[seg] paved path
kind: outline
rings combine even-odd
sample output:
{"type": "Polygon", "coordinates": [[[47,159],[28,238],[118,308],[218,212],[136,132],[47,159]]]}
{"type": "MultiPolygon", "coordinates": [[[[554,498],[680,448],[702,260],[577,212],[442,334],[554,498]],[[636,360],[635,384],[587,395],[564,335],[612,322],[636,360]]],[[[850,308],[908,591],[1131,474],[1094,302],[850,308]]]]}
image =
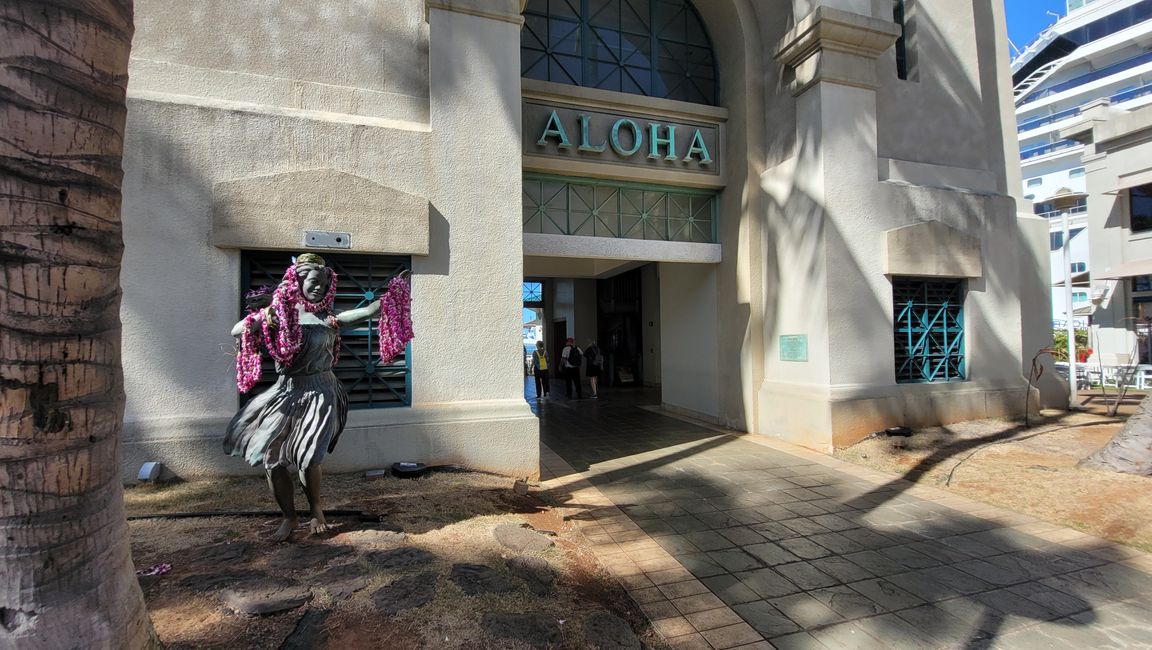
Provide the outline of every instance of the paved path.
{"type": "Polygon", "coordinates": [[[1071,648],[1152,647],[1152,557],[1075,531],[756,436],[736,436],[626,404],[626,398],[608,396],[598,401],[550,401],[542,406],[542,475],[553,494],[584,510],[580,524],[604,565],[617,576],[671,645],[678,648],[1071,648]]]}

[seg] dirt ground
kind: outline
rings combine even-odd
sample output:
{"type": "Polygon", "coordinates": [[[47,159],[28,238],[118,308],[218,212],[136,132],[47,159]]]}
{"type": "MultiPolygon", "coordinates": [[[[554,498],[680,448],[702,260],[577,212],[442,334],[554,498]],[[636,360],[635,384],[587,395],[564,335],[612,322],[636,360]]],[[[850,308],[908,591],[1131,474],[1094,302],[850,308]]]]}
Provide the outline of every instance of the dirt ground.
{"type": "Polygon", "coordinates": [[[1117,417],[1109,417],[1099,396],[1086,398],[1086,413],[1046,412],[1039,422],[1034,418],[1029,429],[1020,421],[989,419],[918,430],[908,438],[876,436],[835,453],[841,459],[912,479],[922,484],[951,489],[975,499],[1071,527],[1152,553],[1152,478],[1076,468],[1076,463],[1107,443],[1132,411],[1139,395],[1122,407],[1117,417]]]}
{"type": "MultiPolygon", "coordinates": [[[[279,520],[271,515],[130,519],[134,517],[170,513],[270,511],[274,506],[263,479],[237,478],[127,488],[126,493],[134,560],[139,570],[167,562],[172,569],[163,575],[140,578],[153,623],[166,648],[458,648],[591,647],[585,623],[606,613],[621,619],[645,648],[665,647],[627,593],[595,562],[586,542],[566,517],[579,514],[551,507],[534,491],[517,495],[509,478],[470,472],[444,472],[417,479],[365,479],[358,475],[325,476],[326,508],[366,513],[328,518],[335,529],[321,538],[307,535],[307,527],[298,528],[287,545],[266,542],[279,520]],[[222,602],[222,592],[239,583],[270,577],[288,577],[311,591],[311,602],[282,612],[260,616],[235,613],[222,602]],[[403,580],[434,583],[436,595],[425,604],[394,614],[383,614],[374,596],[381,588],[403,580]],[[513,589],[468,596],[451,577],[454,566],[464,563],[491,567],[513,589]],[[527,556],[545,559],[557,578],[551,593],[536,596],[526,582],[509,573],[508,559],[527,556]],[[509,523],[547,532],[555,546],[534,552],[510,550],[493,536],[494,527],[509,523]],[[529,625],[520,640],[501,634],[482,622],[485,614],[536,614],[551,621],[552,636],[529,625]],[[408,547],[431,553],[432,559],[418,565],[382,568],[372,562],[373,553],[408,547]],[[323,577],[333,568],[349,570],[368,583],[351,595],[335,596],[323,577]]],[[[303,495],[297,494],[297,508],[303,508],[303,495]]]]}

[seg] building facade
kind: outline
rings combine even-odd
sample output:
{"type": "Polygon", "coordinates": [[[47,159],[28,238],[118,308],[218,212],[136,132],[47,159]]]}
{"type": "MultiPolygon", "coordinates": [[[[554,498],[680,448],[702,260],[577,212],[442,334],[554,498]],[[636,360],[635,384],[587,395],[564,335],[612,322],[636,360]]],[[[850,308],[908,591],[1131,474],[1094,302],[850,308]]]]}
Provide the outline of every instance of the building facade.
{"type": "Polygon", "coordinates": [[[229,331],[241,315],[244,290],[273,282],[293,252],[315,248],[338,266],[342,306],[368,301],[392,273],[411,268],[415,338],[403,359],[383,368],[371,361],[371,331],[351,331],[338,373],[354,398],[349,427],[326,465],[336,471],[378,467],[400,460],[460,464],[517,475],[535,475],[539,448],[537,421],[524,400],[523,309],[536,308],[550,350],[564,337],[601,341],[613,383],[658,385],[666,409],[828,451],[890,425],[918,426],[1021,412],[1033,353],[1048,344],[1046,225],[1021,198],[1013,139],[1004,15],[1000,4],[923,0],[604,0],[443,0],[333,3],[140,0],[133,48],[125,161],[124,358],[127,394],[125,466],[158,459],[182,475],[238,473],[246,466],[220,454],[222,430],[237,406],[229,331]]]}
{"type": "Polygon", "coordinates": [[[1118,110],[1132,110],[1152,102],[1152,0],[1068,0],[1066,14],[1038,36],[1012,63],[1018,136],[1025,197],[1033,201],[1036,213],[1050,220],[1050,234],[1053,325],[1062,328],[1068,317],[1063,286],[1065,257],[1063,245],[1065,215],[1069,221],[1069,257],[1073,286],[1073,320],[1083,328],[1095,310],[1090,299],[1090,237],[1086,169],[1081,160],[1085,148],[1081,142],[1061,136],[1061,130],[1080,121],[1083,106],[1105,97],[1118,110]]]}
{"type": "Polygon", "coordinates": [[[1134,108],[1113,105],[1104,99],[1084,106],[1078,122],[1061,130],[1061,135],[1083,145],[1082,162],[1087,172],[1086,192],[1088,197],[1087,223],[1092,270],[1091,297],[1093,310],[1090,332],[1105,361],[1122,365],[1152,363],[1152,104],[1134,108]]]}

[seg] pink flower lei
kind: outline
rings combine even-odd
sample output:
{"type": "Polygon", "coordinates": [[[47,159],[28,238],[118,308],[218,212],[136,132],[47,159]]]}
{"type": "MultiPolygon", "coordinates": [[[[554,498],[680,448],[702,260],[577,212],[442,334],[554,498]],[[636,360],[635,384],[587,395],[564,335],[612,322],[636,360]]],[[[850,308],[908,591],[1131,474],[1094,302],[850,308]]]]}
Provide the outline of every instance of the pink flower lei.
{"type": "Polygon", "coordinates": [[[405,350],[406,346],[414,337],[411,319],[411,291],[408,277],[396,276],[390,282],[386,293],[381,299],[381,309],[378,326],[379,352],[381,363],[385,364],[389,363],[405,350]]]}
{"type": "MultiPolygon", "coordinates": [[[[308,313],[324,313],[332,311],[337,285],[337,274],[330,269],[326,269],[329,274],[329,286],[325,296],[319,303],[313,303],[304,298],[300,291],[297,267],[295,263],[287,268],[281,281],[274,292],[271,307],[250,313],[245,318],[236,362],[238,390],[245,394],[260,381],[262,373],[260,358],[261,343],[273,359],[283,365],[290,365],[302,344],[302,333],[297,305],[301,305],[308,313]],[[258,341],[256,331],[258,327],[260,332],[258,341]]],[[[331,327],[337,327],[336,353],[339,349],[338,327],[333,316],[324,320],[331,327]]]]}

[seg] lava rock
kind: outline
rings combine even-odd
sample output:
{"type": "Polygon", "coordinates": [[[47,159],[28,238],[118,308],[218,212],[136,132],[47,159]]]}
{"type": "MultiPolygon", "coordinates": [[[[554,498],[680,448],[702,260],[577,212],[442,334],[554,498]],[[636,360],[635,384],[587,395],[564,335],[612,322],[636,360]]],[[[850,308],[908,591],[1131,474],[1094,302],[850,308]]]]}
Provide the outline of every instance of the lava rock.
{"type": "Polygon", "coordinates": [[[518,552],[541,552],[552,547],[555,543],[546,537],[530,529],[514,524],[501,524],[494,529],[493,535],[502,545],[518,552]]]}
{"type": "Polygon", "coordinates": [[[229,565],[234,565],[244,561],[251,550],[253,545],[249,542],[239,541],[235,542],[227,542],[192,548],[181,552],[185,564],[192,566],[207,566],[213,568],[229,565]]]}
{"type": "Polygon", "coordinates": [[[497,593],[506,593],[515,589],[515,584],[501,573],[490,567],[484,565],[468,564],[455,564],[452,568],[450,578],[464,593],[471,596],[480,594],[497,593]]]}
{"type": "Polygon", "coordinates": [[[239,613],[261,615],[274,613],[298,607],[310,601],[313,595],[308,588],[293,580],[285,578],[264,577],[242,583],[224,590],[221,595],[221,599],[228,608],[239,613]]]}
{"type": "Polygon", "coordinates": [[[346,564],[333,567],[325,571],[314,578],[315,586],[323,588],[334,598],[341,600],[346,599],[356,592],[368,586],[369,580],[364,569],[356,564],[346,564]]]}
{"type": "Polygon", "coordinates": [[[433,561],[436,556],[429,552],[413,547],[402,547],[396,549],[370,552],[365,554],[365,558],[373,565],[379,568],[388,569],[407,568],[427,564],[433,561]]]}
{"type": "Polygon", "coordinates": [[[394,615],[406,610],[421,607],[435,598],[436,594],[436,574],[432,572],[425,572],[417,575],[412,575],[400,578],[381,588],[372,595],[372,599],[378,611],[386,615],[394,615]]]}
{"type": "Polygon", "coordinates": [[[316,567],[321,566],[337,558],[355,552],[352,546],[320,543],[300,543],[298,544],[285,545],[275,551],[268,560],[268,566],[273,569],[289,571],[316,567]]]}
{"type": "Polygon", "coordinates": [[[583,627],[586,642],[589,647],[596,648],[600,650],[637,650],[641,649],[641,644],[629,625],[622,619],[606,612],[598,612],[585,619],[583,627]]]}
{"type": "Polygon", "coordinates": [[[511,557],[506,563],[511,574],[524,580],[531,592],[537,595],[547,595],[552,593],[557,578],[556,573],[550,564],[542,558],[529,556],[511,557]]]}
{"type": "Polygon", "coordinates": [[[327,639],[327,632],[323,626],[330,614],[329,610],[308,609],[299,619],[293,631],[280,645],[278,650],[312,650],[323,646],[327,639]]]}
{"type": "Polygon", "coordinates": [[[537,648],[546,647],[560,640],[560,627],[556,620],[551,617],[539,614],[525,614],[487,613],[482,617],[481,626],[484,630],[496,636],[518,640],[537,648]]]}

